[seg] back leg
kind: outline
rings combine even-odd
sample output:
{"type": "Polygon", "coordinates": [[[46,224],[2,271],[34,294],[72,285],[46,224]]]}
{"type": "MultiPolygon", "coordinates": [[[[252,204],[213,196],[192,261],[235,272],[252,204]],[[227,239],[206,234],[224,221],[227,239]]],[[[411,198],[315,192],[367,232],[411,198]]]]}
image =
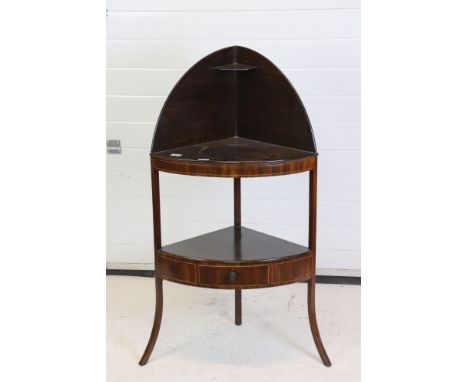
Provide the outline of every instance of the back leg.
{"type": "Polygon", "coordinates": [[[235,289],[235,324],[237,325],[241,325],[242,323],[242,290],[240,289],[235,289]]]}

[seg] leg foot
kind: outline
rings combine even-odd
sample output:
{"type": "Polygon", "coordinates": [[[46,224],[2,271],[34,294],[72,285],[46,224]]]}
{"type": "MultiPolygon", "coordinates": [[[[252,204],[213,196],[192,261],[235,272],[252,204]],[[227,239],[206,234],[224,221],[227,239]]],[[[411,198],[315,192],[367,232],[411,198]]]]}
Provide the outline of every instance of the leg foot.
{"type": "Polygon", "coordinates": [[[242,308],[241,289],[236,289],[235,292],[235,324],[237,325],[241,325],[242,323],[242,308]]]}
{"type": "Polygon", "coordinates": [[[322,361],[325,366],[330,367],[331,363],[325,349],[321,339],[317,323],[315,307],[315,280],[308,280],[308,310],[309,320],[310,326],[315,344],[320,356],[322,361]]]}
{"type": "Polygon", "coordinates": [[[155,277],[156,291],[156,305],[154,321],[153,326],[149,340],[147,346],[141,359],[138,364],[141,366],[146,365],[156,343],[160,328],[162,316],[163,304],[163,300],[162,279],[155,277]]]}

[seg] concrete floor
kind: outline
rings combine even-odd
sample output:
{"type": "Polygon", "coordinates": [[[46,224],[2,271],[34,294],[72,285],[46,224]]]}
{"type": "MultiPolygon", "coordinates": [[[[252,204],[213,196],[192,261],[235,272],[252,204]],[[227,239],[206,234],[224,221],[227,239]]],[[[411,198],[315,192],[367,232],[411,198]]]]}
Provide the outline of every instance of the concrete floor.
{"type": "Polygon", "coordinates": [[[164,306],[162,324],[157,343],[148,364],[140,368],[138,363],[147,343],[153,319],[155,299],[154,280],[150,278],[123,276],[107,276],[107,379],[112,382],[135,382],[144,381],[173,382],[220,381],[224,382],[327,381],[339,381],[354,382],[360,380],[360,286],[317,284],[317,315],[323,341],[332,363],[331,369],[323,366],[314,345],[308,323],[306,298],[307,294],[306,284],[296,284],[272,288],[248,290],[243,290],[243,325],[238,327],[234,323],[234,291],[188,287],[164,281],[164,306]]]}

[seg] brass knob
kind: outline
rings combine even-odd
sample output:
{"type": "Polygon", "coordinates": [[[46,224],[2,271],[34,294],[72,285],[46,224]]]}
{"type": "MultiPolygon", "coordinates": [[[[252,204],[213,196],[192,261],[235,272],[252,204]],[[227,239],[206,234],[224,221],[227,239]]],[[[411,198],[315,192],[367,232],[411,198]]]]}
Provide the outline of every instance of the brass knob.
{"type": "Polygon", "coordinates": [[[228,281],[231,283],[236,282],[238,277],[237,273],[233,271],[230,271],[228,274],[228,281]]]}

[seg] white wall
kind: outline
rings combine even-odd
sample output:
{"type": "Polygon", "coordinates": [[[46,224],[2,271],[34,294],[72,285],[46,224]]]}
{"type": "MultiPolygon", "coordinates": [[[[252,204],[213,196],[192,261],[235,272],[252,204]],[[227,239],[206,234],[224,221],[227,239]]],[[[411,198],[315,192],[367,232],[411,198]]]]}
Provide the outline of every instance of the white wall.
{"type": "MultiPolygon", "coordinates": [[[[318,267],[340,275],[345,270],[360,271],[360,5],[356,0],[247,0],[232,2],[209,0],[190,1],[108,0],[107,37],[107,139],[121,139],[123,155],[107,155],[107,215],[108,267],[126,267],[147,268],[153,261],[149,160],[149,149],[155,123],[165,98],[182,74],[199,59],[218,49],[233,45],[245,46],[256,50],[270,59],[287,75],[301,96],[313,125],[319,151],[318,267]]],[[[161,177],[163,245],[232,224],[232,179],[188,177],[163,173],[161,177]]],[[[307,173],[288,176],[242,180],[242,219],[245,226],[305,245],[307,241],[307,173]]]]}

